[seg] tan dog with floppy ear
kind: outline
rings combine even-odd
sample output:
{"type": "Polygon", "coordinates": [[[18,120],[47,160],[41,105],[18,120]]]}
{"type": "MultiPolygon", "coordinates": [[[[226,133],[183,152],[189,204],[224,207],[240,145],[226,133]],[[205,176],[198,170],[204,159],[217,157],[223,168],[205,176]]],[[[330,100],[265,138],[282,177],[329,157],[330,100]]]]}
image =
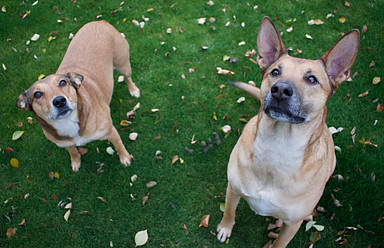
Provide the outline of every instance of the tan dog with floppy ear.
{"type": "Polygon", "coordinates": [[[345,35],[318,60],[312,60],[295,58],[288,55],[276,28],[269,17],[265,17],[262,21],[257,39],[258,53],[257,61],[261,69],[262,79],[261,89],[237,82],[233,84],[256,97],[262,102],[259,113],[248,122],[231,154],[228,165],[228,183],[224,216],[217,228],[219,242],[224,242],[230,237],[235,220],[235,211],[240,198],[244,198],[257,214],[265,216],[272,216],[283,220],[284,224],[272,247],[286,247],[298,230],[303,220],[309,217],[322,195],[326,183],[334,170],[336,162],[333,140],[325,122],[327,114],[326,103],[339,85],[349,77],[351,68],[356,58],[359,45],[359,30],[353,30],[345,35]]]}
{"type": "Polygon", "coordinates": [[[129,46],[127,42],[117,30],[105,20],[86,24],[80,29],[71,42],[63,59],[56,73],[36,82],[27,90],[20,94],[16,105],[20,108],[33,111],[47,138],[60,147],[66,148],[71,157],[71,166],[74,171],[78,171],[80,167],[80,155],[76,147],[86,144],[91,141],[107,139],[111,141],[120,157],[120,162],[126,166],[130,164],[131,156],[126,150],[119,135],[112,122],[109,105],[112,97],[114,83],[113,78],[113,71],[114,67],[119,70],[125,75],[130,94],[139,98],[140,92],[131,79],[131,69],[129,57],[129,46]]]}

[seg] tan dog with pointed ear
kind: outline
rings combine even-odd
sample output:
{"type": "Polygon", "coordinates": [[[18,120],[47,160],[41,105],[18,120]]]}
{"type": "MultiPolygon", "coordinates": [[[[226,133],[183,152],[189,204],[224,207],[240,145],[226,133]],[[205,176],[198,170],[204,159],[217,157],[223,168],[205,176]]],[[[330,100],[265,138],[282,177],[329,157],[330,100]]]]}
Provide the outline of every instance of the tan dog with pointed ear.
{"type": "Polygon", "coordinates": [[[272,216],[283,220],[284,224],[277,239],[271,247],[286,247],[298,230],[303,220],[310,216],[323,193],[325,185],[334,170],[336,162],[333,140],[325,122],[327,113],[326,102],[331,97],[338,86],[349,77],[350,70],[356,58],[359,44],[359,30],[353,30],[340,39],[335,45],[318,60],[312,60],[295,58],[288,55],[276,28],[269,17],[265,17],[262,21],[257,39],[258,53],[257,61],[261,69],[262,79],[261,89],[241,83],[235,83],[236,86],[259,98],[262,103],[258,115],[251,119],[244,129],[230,156],[228,167],[228,183],[224,216],[217,228],[219,242],[224,242],[230,237],[235,220],[235,211],[240,198],[244,198],[257,214],[265,216],[272,216]]]}
{"type": "Polygon", "coordinates": [[[130,164],[131,156],[126,150],[119,135],[112,122],[109,105],[112,97],[113,89],[113,71],[114,67],[124,74],[131,95],[139,98],[140,92],[131,79],[131,69],[129,57],[129,46],[127,42],[117,30],[105,20],[86,24],[80,29],[71,42],[63,59],[56,73],[36,82],[27,90],[20,94],[16,105],[20,108],[33,111],[47,138],[60,147],[65,147],[70,154],[72,170],[78,171],[81,163],[80,156],[76,146],[84,145],[91,141],[107,139],[111,141],[120,157],[120,162],[126,166],[130,164]]]}

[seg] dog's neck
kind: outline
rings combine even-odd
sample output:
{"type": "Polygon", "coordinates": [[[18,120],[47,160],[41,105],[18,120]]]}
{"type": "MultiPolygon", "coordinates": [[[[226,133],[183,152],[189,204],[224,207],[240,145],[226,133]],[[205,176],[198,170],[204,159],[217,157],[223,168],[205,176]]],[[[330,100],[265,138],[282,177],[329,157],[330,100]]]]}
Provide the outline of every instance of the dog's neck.
{"type": "Polygon", "coordinates": [[[311,121],[307,123],[298,124],[294,124],[276,121],[269,117],[263,112],[259,112],[258,127],[256,137],[252,148],[254,156],[258,164],[263,164],[273,169],[288,173],[294,173],[299,171],[303,163],[305,157],[305,153],[310,145],[319,139],[326,126],[324,121],[325,115],[321,114],[311,121]]]}

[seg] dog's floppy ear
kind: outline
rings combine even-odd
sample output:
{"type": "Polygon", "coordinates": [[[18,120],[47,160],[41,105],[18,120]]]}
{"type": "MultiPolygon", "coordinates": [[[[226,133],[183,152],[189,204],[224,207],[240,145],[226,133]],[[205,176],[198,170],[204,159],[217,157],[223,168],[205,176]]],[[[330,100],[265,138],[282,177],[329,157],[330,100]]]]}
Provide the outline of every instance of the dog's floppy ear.
{"type": "Polygon", "coordinates": [[[68,78],[72,86],[76,88],[76,89],[80,88],[81,82],[83,81],[84,77],[81,75],[77,73],[73,72],[68,72],[65,76],[68,78]]]}
{"type": "Polygon", "coordinates": [[[354,29],[346,34],[327,51],[320,59],[325,63],[326,71],[334,87],[337,88],[339,84],[348,79],[350,74],[350,70],[357,56],[359,45],[359,37],[360,35],[358,30],[354,29]]]}
{"type": "Polygon", "coordinates": [[[29,98],[29,90],[26,90],[20,94],[17,101],[17,107],[21,109],[30,110],[32,110],[32,106],[31,101],[29,98]]]}
{"type": "Polygon", "coordinates": [[[264,17],[260,25],[259,31],[257,39],[257,46],[258,52],[257,61],[261,69],[261,73],[263,74],[265,70],[279,58],[282,54],[286,52],[284,45],[280,36],[275,26],[272,21],[269,17],[264,17]]]}

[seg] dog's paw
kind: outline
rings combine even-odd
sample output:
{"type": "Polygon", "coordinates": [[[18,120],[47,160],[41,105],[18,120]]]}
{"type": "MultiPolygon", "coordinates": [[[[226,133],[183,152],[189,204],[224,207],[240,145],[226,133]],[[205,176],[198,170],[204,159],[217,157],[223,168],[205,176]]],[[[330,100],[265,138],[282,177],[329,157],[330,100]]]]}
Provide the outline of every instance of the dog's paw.
{"type": "Polygon", "coordinates": [[[81,163],[80,162],[72,161],[71,164],[72,170],[75,172],[79,171],[79,170],[81,163]]]}
{"type": "Polygon", "coordinates": [[[140,91],[138,87],[134,86],[133,86],[129,88],[129,91],[132,96],[138,98],[140,97],[140,91]]]}
{"type": "Polygon", "coordinates": [[[129,155],[124,156],[120,156],[120,162],[125,166],[129,166],[131,163],[131,155],[127,154],[129,155]]]}
{"type": "Polygon", "coordinates": [[[218,225],[217,230],[217,238],[219,242],[223,243],[227,241],[231,235],[232,228],[225,227],[220,225],[218,225]]]}

